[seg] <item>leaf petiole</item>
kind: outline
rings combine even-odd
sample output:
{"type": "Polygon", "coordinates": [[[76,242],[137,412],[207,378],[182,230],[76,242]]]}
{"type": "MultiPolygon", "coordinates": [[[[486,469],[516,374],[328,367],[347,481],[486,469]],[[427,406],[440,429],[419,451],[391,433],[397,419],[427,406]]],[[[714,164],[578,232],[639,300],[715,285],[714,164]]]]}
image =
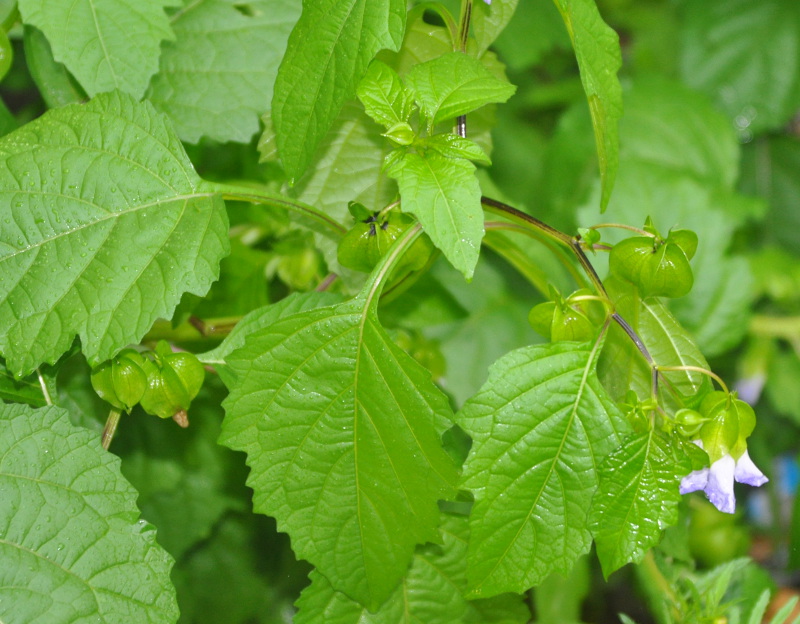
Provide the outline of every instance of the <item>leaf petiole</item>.
{"type": "Polygon", "coordinates": [[[115,434],[121,415],[121,411],[115,408],[112,408],[109,413],[108,417],[101,436],[101,444],[104,450],[108,450],[115,434]]]}

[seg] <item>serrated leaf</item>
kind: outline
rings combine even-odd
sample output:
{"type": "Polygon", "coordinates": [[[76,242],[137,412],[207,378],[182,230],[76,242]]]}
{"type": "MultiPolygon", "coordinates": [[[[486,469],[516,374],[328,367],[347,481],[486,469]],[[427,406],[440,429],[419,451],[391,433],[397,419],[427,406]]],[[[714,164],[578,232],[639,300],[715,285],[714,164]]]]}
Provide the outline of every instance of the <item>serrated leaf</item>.
{"type": "Polygon", "coordinates": [[[619,436],[628,433],[628,424],[605,392],[595,373],[596,351],[591,344],[564,342],[527,347],[510,353],[491,366],[488,381],[457,415],[457,422],[473,439],[473,445],[464,467],[463,486],[473,491],[475,501],[470,518],[471,535],[468,574],[472,597],[490,596],[507,591],[523,592],[555,571],[567,572],[578,556],[588,551],[592,540],[588,528],[588,508],[598,485],[598,468],[604,457],[619,445],[619,436]]]}
{"type": "Polygon", "coordinates": [[[688,458],[680,457],[667,438],[657,432],[651,431],[629,437],[602,462],[599,472],[599,486],[594,498],[589,516],[589,527],[595,539],[599,558],[605,577],[629,562],[640,562],[649,548],[659,541],[662,530],[678,521],[678,505],[680,501],[679,480],[693,468],[688,458]]]}
{"type": "Polygon", "coordinates": [[[404,80],[407,85],[414,93],[421,112],[431,126],[470,112],[490,103],[499,103],[507,101],[516,90],[515,86],[499,78],[485,67],[481,62],[461,52],[451,52],[432,60],[413,66],[404,80]]]}
{"type": "Polygon", "coordinates": [[[174,5],[173,0],[75,0],[65,1],[39,0],[19,0],[19,8],[24,22],[35,26],[44,33],[50,43],[56,61],[63,63],[90,96],[106,91],[120,90],[139,98],[144,94],[151,77],[158,69],[161,41],[174,38],[164,7],[174,5]]]}
{"type": "Polygon", "coordinates": [[[295,618],[295,624],[311,624],[323,621],[327,624],[410,624],[414,622],[429,624],[523,624],[529,620],[530,612],[519,595],[505,595],[483,600],[468,601],[462,596],[466,589],[465,567],[468,538],[467,518],[442,514],[442,545],[427,545],[418,548],[406,577],[389,598],[376,612],[371,613],[364,607],[333,588],[328,580],[316,570],[310,574],[311,583],[302,593],[297,603],[299,610],[295,618]]]}
{"type": "Polygon", "coordinates": [[[406,7],[404,0],[305,0],[301,17],[290,36],[287,51],[278,71],[272,104],[272,119],[276,135],[278,149],[285,170],[290,180],[298,178],[310,163],[318,146],[338,116],[343,104],[354,95],[358,84],[375,54],[383,48],[397,50],[401,44],[405,25],[406,7]]]}
{"type": "Polygon", "coordinates": [[[226,359],[229,354],[245,345],[249,336],[271,325],[281,319],[301,312],[340,303],[342,298],[337,294],[326,292],[311,292],[309,293],[293,293],[276,303],[254,310],[243,317],[218,347],[198,356],[203,363],[217,366],[224,365],[226,359]]]}
{"type": "Polygon", "coordinates": [[[121,620],[149,623],[174,623],[179,615],[170,576],[173,559],[156,543],[154,527],[139,519],[135,489],[119,474],[120,459],[102,449],[98,435],[70,424],[66,411],[52,406],[36,410],[26,406],[0,404],[0,577],[0,620],[9,623],[45,622],[72,624],[121,620]]]}
{"type": "Polygon", "coordinates": [[[514,15],[519,0],[495,0],[490,4],[483,2],[474,2],[472,9],[472,26],[477,44],[477,56],[481,56],[501,33],[514,15]]]}
{"type": "Polygon", "coordinates": [[[744,0],[710,0],[699,3],[683,3],[683,36],[679,47],[681,59],[681,75],[686,84],[710,95],[728,115],[745,139],[749,139],[755,133],[778,128],[788,121],[800,106],[800,4],[792,0],[764,0],[755,4],[744,0]]]}
{"type": "Polygon", "coordinates": [[[440,437],[452,419],[446,397],[431,383],[430,374],[395,345],[379,324],[370,293],[345,303],[289,316],[250,336],[243,347],[226,358],[237,379],[227,400],[221,444],[247,452],[251,473],[247,483],[254,489],[254,510],[277,517],[279,530],[289,532],[296,555],[313,563],[340,590],[373,610],[389,596],[405,572],[417,543],[437,540],[438,499],[453,496],[456,473],[451,460],[441,448],[440,437]]]}
{"type": "Polygon", "coordinates": [[[364,77],[358,85],[357,94],[368,115],[375,121],[388,129],[399,123],[407,122],[414,109],[413,97],[408,93],[397,74],[391,67],[380,61],[374,60],[370,65],[364,77]]]}
{"type": "Polygon", "coordinates": [[[480,245],[484,232],[480,187],[476,178],[474,165],[466,159],[451,159],[432,152],[424,156],[413,153],[406,153],[399,162],[387,170],[388,175],[397,180],[400,190],[403,211],[416,215],[434,245],[440,249],[448,260],[468,279],[472,277],[480,252],[480,245]]]}
{"type": "Polygon", "coordinates": [[[475,142],[452,133],[442,133],[420,140],[419,146],[425,149],[432,149],[444,156],[450,158],[463,158],[486,165],[490,165],[491,161],[482,148],[475,142]]]}
{"type": "Polygon", "coordinates": [[[100,94],[86,105],[73,105],[54,110],[0,140],[0,350],[14,374],[26,374],[43,362],[54,362],[80,336],[84,353],[92,366],[104,361],[126,344],[138,342],[158,317],[169,318],[184,291],[203,296],[217,276],[219,260],[228,253],[227,218],[221,198],[204,188],[167,120],[146,103],[139,103],[126,94],[100,94]]]}
{"type": "Polygon", "coordinates": [[[153,78],[147,95],[157,108],[169,114],[180,137],[185,141],[195,143],[203,136],[220,141],[248,142],[258,129],[258,117],[268,108],[279,64],[285,50],[290,31],[300,15],[300,0],[290,0],[278,3],[267,0],[249,0],[247,14],[238,9],[236,0],[184,0],[184,7],[171,17],[176,41],[164,43],[159,72],[153,78]]]}
{"type": "Polygon", "coordinates": [[[599,210],[604,211],[608,203],[615,180],[619,161],[619,145],[617,124],[622,114],[622,92],[617,73],[621,66],[621,55],[618,36],[601,18],[594,0],[554,0],[562,16],[574,48],[588,102],[595,134],[602,187],[599,210]]]}

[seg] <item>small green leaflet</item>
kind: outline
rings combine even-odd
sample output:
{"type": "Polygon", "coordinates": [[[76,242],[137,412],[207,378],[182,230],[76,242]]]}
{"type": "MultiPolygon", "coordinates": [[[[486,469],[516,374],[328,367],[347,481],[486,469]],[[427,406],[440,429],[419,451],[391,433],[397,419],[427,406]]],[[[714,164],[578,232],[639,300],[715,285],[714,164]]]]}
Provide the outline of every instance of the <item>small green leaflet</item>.
{"type": "Polygon", "coordinates": [[[617,73],[621,66],[621,53],[617,33],[602,20],[594,0],[553,0],[562,16],[573,44],[580,71],[582,83],[587,96],[595,134],[602,185],[600,209],[605,210],[613,188],[619,161],[618,121],[622,115],[622,92],[617,73]]]}
{"type": "Polygon", "coordinates": [[[144,94],[151,77],[158,69],[161,41],[175,38],[163,7],[174,5],[174,0],[78,0],[64,1],[42,0],[19,0],[19,8],[24,22],[40,29],[50,42],[55,59],[65,65],[90,96],[106,91],[117,89],[139,98],[144,94]]]}
{"type": "Polygon", "coordinates": [[[519,0],[494,0],[491,5],[479,1],[472,4],[472,26],[477,44],[477,56],[481,56],[495,40],[506,27],[514,14],[519,0]]]}
{"type": "Polygon", "coordinates": [[[375,60],[370,65],[357,90],[357,95],[364,107],[366,113],[374,120],[388,129],[399,123],[407,122],[414,109],[413,97],[405,88],[396,72],[391,68],[381,61],[375,60]]]}
{"type": "Polygon", "coordinates": [[[299,610],[294,620],[295,624],[402,624],[422,623],[433,624],[523,624],[529,621],[530,613],[521,596],[508,594],[483,600],[468,601],[463,596],[466,590],[465,561],[469,536],[466,517],[442,514],[442,545],[430,544],[418,547],[407,575],[389,598],[373,613],[341,593],[335,591],[328,580],[316,570],[310,574],[311,584],[302,593],[297,603],[299,610]]]}
{"type": "Polygon", "coordinates": [[[506,101],[516,92],[516,87],[505,80],[500,79],[491,72],[479,61],[461,52],[451,52],[435,59],[413,66],[404,80],[413,93],[422,114],[430,127],[473,111],[489,103],[501,103],[506,101]]]}
{"type": "Polygon", "coordinates": [[[305,0],[302,15],[290,36],[287,51],[280,66],[275,84],[272,105],[272,117],[279,153],[288,178],[293,181],[301,175],[312,160],[318,146],[337,117],[343,104],[354,95],[358,84],[375,54],[383,48],[397,50],[401,45],[405,26],[406,4],[404,0],[305,0]]]}
{"type": "Polygon", "coordinates": [[[471,279],[477,263],[484,231],[480,186],[475,175],[475,165],[463,158],[449,158],[431,151],[423,156],[415,153],[405,153],[387,169],[387,174],[398,182],[404,212],[409,212],[417,217],[434,244],[443,252],[445,256],[467,279],[471,279]]]}
{"type": "Polygon", "coordinates": [[[154,76],[147,96],[156,107],[170,115],[181,138],[195,144],[203,135],[216,140],[247,142],[258,129],[258,118],[268,107],[273,93],[272,89],[291,29],[300,15],[300,0],[277,2],[254,0],[247,2],[249,13],[245,14],[238,9],[234,0],[185,0],[184,6],[171,17],[176,41],[164,43],[159,73],[154,76]]]}
{"type": "Polygon", "coordinates": [[[588,523],[589,507],[598,485],[598,468],[604,457],[619,446],[619,438],[629,432],[629,426],[598,380],[594,370],[598,348],[572,341],[527,347],[509,353],[491,367],[488,381],[457,415],[457,423],[473,438],[473,445],[464,467],[463,485],[474,493],[475,501],[470,518],[471,535],[468,576],[472,596],[483,597],[509,591],[522,592],[546,578],[551,572],[567,572],[578,556],[588,551],[591,541],[588,523]]]}
{"type": "Polygon", "coordinates": [[[157,318],[169,318],[185,291],[202,296],[217,277],[220,259],[229,252],[227,216],[221,199],[201,182],[166,118],[147,103],[139,103],[126,94],[112,93],[99,95],[87,104],[57,108],[0,140],[0,349],[12,373],[26,375],[42,362],[52,363],[71,346],[76,335],[80,336],[84,353],[92,366],[110,357],[123,345],[138,342],[157,318]]]}
{"type": "Polygon", "coordinates": [[[661,433],[650,431],[632,436],[624,441],[622,446],[611,453],[599,467],[599,486],[594,498],[589,516],[589,527],[595,539],[599,558],[605,577],[629,562],[640,562],[647,550],[659,541],[663,529],[678,521],[679,486],[680,478],[692,471],[691,461],[661,433]]]}
{"type": "Polygon", "coordinates": [[[228,400],[220,443],[247,453],[251,473],[247,483],[254,489],[254,510],[277,517],[279,531],[289,532],[296,555],[311,562],[342,592],[373,610],[391,594],[406,571],[416,544],[439,540],[437,500],[453,496],[457,476],[452,462],[441,447],[440,437],[453,418],[446,397],[434,386],[429,373],[392,342],[378,322],[373,290],[358,297],[338,305],[306,311],[282,319],[247,337],[244,346],[225,358],[235,377],[228,400]]]}
{"type": "Polygon", "coordinates": [[[27,406],[0,404],[0,622],[43,622],[84,624],[100,621],[126,621],[153,624],[172,624],[179,618],[175,593],[169,578],[173,560],[156,542],[155,528],[140,519],[136,503],[137,491],[120,475],[120,460],[100,447],[99,436],[69,423],[67,412],[54,406],[35,410],[27,406]]]}

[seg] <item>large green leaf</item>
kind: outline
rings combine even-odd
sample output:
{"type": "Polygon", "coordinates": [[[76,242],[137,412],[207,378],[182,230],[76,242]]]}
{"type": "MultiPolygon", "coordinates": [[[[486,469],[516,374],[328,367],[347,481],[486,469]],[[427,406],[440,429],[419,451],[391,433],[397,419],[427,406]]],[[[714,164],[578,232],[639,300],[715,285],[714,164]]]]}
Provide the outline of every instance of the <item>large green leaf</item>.
{"type": "Polygon", "coordinates": [[[628,432],[628,425],[594,374],[598,349],[590,344],[563,342],[522,348],[503,357],[491,367],[488,381],[457,415],[457,422],[473,439],[473,445],[464,467],[463,485],[473,492],[476,500],[470,517],[471,534],[468,575],[473,597],[489,596],[508,591],[523,592],[555,571],[567,573],[578,556],[588,551],[592,540],[588,527],[588,508],[598,485],[598,468],[604,457],[619,445],[619,436],[628,432]]]}
{"type": "Polygon", "coordinates": [[[54,362],[80,336],[84,354],[93,366],[129,343],[138,342],[158,317],[169,318],[184,291],[203,295],[218,275],[218,262],[228,252],[227,219],[222,202],[210,189],[206,191],[166,119],[146,103],[139,103],[126,94],[100,94],[87,105],[73,105],[54,110],[0,140],[0,349],[13,373],[26,374],[42,362],[54,362]]]}
{"type": "Polygon", "coordinates": [[[441,546],[430,544],[418,548],[406,577],[384,604],[373,613],[341,593],[335,591],[328,580],[316,570],[310,574],[311,584],[302,593],[297,603],[299,609],[294,624],[314,624],[320,622],[328,624],[410,624],[414,623],[437,624],[523,624],[529,620],[530,612],[519,595],[505,595],[483,600],[468,601],[462,596],[466,590],[466,555],[469,534],[466,517],[443,514],[441,546]]]}
{"type": "Polygon", "coordinates": [[[478,48],[477,52],[478,56],[483,54],[505,28],[515,13],[519,0],[495,0],[491,5],[481,2],[474,2],[472,10],[472,25],[478,48]]]}
{"type": "Polygon", "coordinates": [[[65,65],[89,95],[116,89],[129,93],[137,98],[143,95],[151,77],[158,69],[161,41],[174,38],[164,7],[174,5],[174,0],[20,0],[19,7],[24,22],[40,29],[50,42],[55,59],[65,65]]]}
{"type": "Polygon", "coordinates": [[[467,279],[471,279],[480,254],[480,245],[484,232],[480,185],[475,175],[475,166],[464,158],[452,159],[430,152],[424,155],[413,153],[404,154],[401,160],[393,164],[386,172],[398,181],[403,211],[416,215],[432,242],[443,252],[445,256],[467,279]]]}
{"type": "Polygon", "coordinates": [[[154,527],[139,519],[135,491],[119,472],[120,459],[101,448],[98,435],[71,425],[64,409],[52,407],[35,410],[27,406],[0,404],[0,620],[8,624],[39,622],[73,624],[103,621],[122,621],[173,624],[179,616],[170,577],[172,558],[156,543],[154,527]]]}
{"type": "Polygon", "coordinates": [[[621,66],[621,55],[618,36],[601,18],[594,0],[554,0],[562,16],[574,48],[580,70],[581,78],[588,101],[595,134],[602,185],[600,208],[602,212],[608,203],[615,180],[619,159],[618,121],[622,114],[622,90],[616,74],[621,66]]]}
{"type": "Polygon", "coordinates": [[[352,97],[372,58],[382,48],[397,50],[401,44],[405,25],[406,3],[402,0],[305,0],[302,14],[289,39],[287,51],[279,68],[272,103],[272,118],[277,138],[277,145],[286,172],[291,181],[297,179],[310,163],[318,146],[336,119],[344,102],[352,97]]]}
{"type": "Polygon", "coordinates": [[[678,504],[681,498],[678,486],[680,478],[691,471],[691,462],[672,446],[670,440],[657,432],[651,431],[626,438],[622,446],[610,454],[600,466],[598,490],[593,500],[589,520],[589,524],[597,546],[597,553],[606,577],[614,571],[629,562],[640,562],[647,550],[659,541],[663,529],[678,521],[678,504]]]}
{"type": "Polygon", "coordinates": [[[422,114],[431,126],[470,112],[490,103],[506,102],[517,89],[506,81],[499,78],[479,61],[461,52],[451,52],[437,58],[412,67],[405,79],[406,84],[414,93],[422,114]]]}
{"type": "Polygon", "coordinates": [[[181,138],[186,141],[197,142],[203,135],[216,140],[247,142],[258,129],[258,117],[269,107],[279,63],[284,53],[289,34],[300,13],[300,0],[293,0],[276,3],[268,0],[254,0],[247,3],[247,12],[243,11],[236,0],[184,0],[184,6],[171,17],[176,40],[164,44],[159,73],[154,76],[147,96],[157,107],[170,115],[181,138]]]}
{"type": "Polygon", "coordinates": [[[440,436],[451,423],[452,415],[445,396],[433,385],[428,372],[396,346],[380,326],[374,306],[374,289],[351,301],[286,317],[247,337],[244,346],[225,358],[236,376],[226,406],[221,443],[247,453],[251,473],[247,483],[254,489],[254,509],[277,518],[279,530],[289,533],[296,555],[315,564],[337,589],[373,610],[390,595],[406,570],[417,543],[438,540],[438,499],[453,496],[456,474],[452,462],[441,448],[440,436]]]}
{"type": "Polygon", "coordinates": [[[687,84],[708,93],[730,117],[745,139],[755,133],[778,128],[788,121],[800,106],[800,4],[793,0],[764,0],[754,3],[747,0],[709,0],[702,2],[683,2],[683,39],[680,43],[682,77],[687,84]]]}

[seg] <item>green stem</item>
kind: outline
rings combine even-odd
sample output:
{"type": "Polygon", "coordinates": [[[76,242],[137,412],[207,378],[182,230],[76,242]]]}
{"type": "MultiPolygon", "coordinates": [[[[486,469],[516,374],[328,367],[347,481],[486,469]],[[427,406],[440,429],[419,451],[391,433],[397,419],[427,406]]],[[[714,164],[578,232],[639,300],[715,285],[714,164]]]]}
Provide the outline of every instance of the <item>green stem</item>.
{"type": "Polygon", "coordinates": [[[369,307],[375,298],[380,292],[385,282],[398,261],[414,242],[422,234],[422,229],[421,224],[417,223],[404,232],[392,245],[389,250],[381,259],[369,276],[361,293],[366,293],[365,299],[366,307],[369,307]]]}
{"type": "Polygon", "coordinates": [[[104,450],[108,450],[115,434],[121,415],[121,411],[114,408],[112,408],[109,413],[106,423],[101,436],[101,444],[104,450]]]}
{"type": "Polygon", "coordinates": [[[573,253],[598,292],[604,296],[608,297],[605,287],[581,247],[580,238],[574,238],[539,220],[502,202],[482,196],[481,202],[488,211],[505,217],[514,223],[518,223],[526,227],[535,229],[554,241],[569,248],[573,253]]]}
{"type": "Polygon", "coordinates": [[[622,229],[634,232],[640,234],[638,235],[654,238],[654,235],[642,229],[631,226],[626,224],[610,223],[602,223],[591,226],[589,229],[595,229],[609,228],[622,229]]]}
{"type": "Polygon", "coordinates": [[[682,365],[678,366],[656,366],[659,372],[664,371],[664,372],[675,371],[688,371],[701,373],[715,380],[721,388],[726,394],[730,394],[730,391],[724,381],[716,374],[712,371],[701,367],[689,365],[682,365]]]}
{"type": "Polygon", "coordinates": [[[307,227],[333,238],[338,239],[346,233],[347,229],[338,222],[314,207],[299,201],[291,199],[279,194],[273,194],[257,188],[240,187],[221,183],[208,183],[212,189],[221,194],[224,199],[250,202],[288,210],[298,216],[307,227]]]}
{"type": "Polygon", "coordinates": [[[664,600],[668,605],[669,610],[674,622],[678,623],[684,621],[678,606],[680,602],[678,597],[668,580],[666,579],[656,563],[652,550],[649,550],[645,555],[639,569],[645,581],[649,586],[649,593],[651,600],[664,600]]]}
{"type": "Polygon", "coordinates": [[[36,370],[38,380],[47,406],[52,406],[53,402],[43,376],[38,367],[36,370]]]}

